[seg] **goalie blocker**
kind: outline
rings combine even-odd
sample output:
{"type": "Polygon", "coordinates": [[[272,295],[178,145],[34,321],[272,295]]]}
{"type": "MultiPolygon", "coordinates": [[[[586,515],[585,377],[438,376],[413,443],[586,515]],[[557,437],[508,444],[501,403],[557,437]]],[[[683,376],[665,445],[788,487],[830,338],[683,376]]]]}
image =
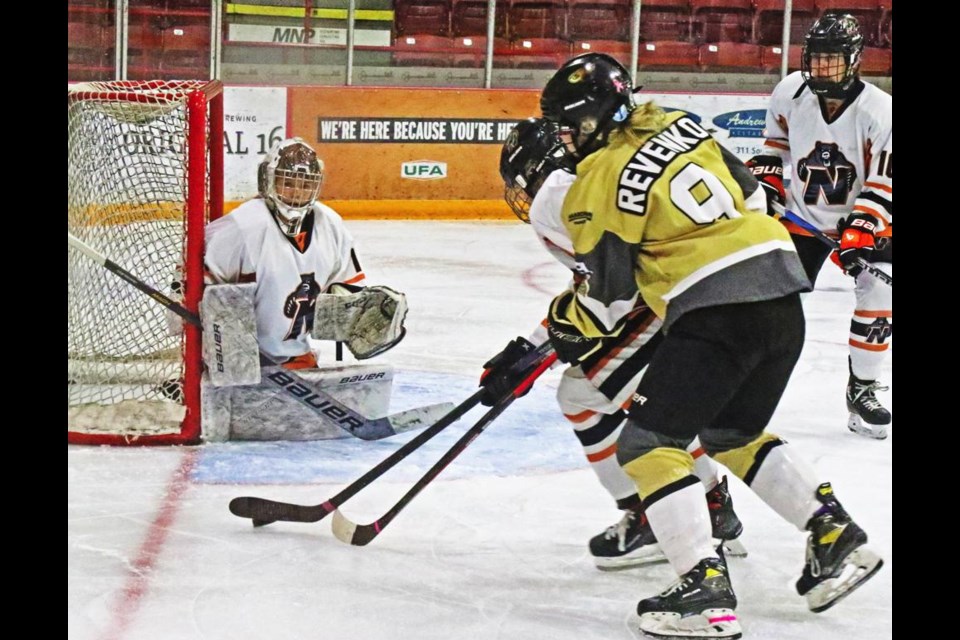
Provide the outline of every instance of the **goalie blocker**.
{"type": "Polygon", "coordinates": [[[383,285],[363,287],[341,283],[334,283],[328,288],[328,292],[316,296],[314,322],[311,337],[320,340],[332,340],[344,342],[357,360],[367,359],[383,353],[399,343],[405,335],[404,321],[407,313],[406,295],[383,285]]]}

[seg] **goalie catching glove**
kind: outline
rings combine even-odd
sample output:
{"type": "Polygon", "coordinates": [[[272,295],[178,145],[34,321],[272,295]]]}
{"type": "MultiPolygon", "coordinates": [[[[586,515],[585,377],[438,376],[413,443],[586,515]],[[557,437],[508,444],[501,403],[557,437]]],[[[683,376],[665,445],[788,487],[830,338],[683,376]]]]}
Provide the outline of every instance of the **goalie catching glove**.
{"type": "Polygon", "coordinates": [[[334,340],[344,342],[352,354],[359,360],[370,358],[385,352],[400,342],[405,335],[404,321],[407,313],[406,295],[384,286],[361,287],[342,283],[333,283],[325,293],[316,296],[314,321],[311,337],[320,340],[334,340]]]}
{"type": "Polygon", "coordinates": [[[775,212],[773,202],[785,207],[786,199],[783,178],[783,168],[782,159],[777,156],[765,155],[759,155],[751,158],[745,163],[763,188],[767,199],[767,214],[773,216],[775,212]]]}

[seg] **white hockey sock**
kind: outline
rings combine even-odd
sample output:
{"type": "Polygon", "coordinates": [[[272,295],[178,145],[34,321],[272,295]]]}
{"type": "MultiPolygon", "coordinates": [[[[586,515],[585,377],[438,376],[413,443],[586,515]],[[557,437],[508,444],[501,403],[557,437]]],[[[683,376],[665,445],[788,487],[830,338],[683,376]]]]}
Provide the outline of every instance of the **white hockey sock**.
{"type": "Polygon", "coordinates": [[[703,485],[705,492],[708,492],[716,486],[720,481],[717,463],[704,451],[698,437],[695,437],[691,444],[685,449],[690,453],[694,460],[694,473],[700,480],[703,485]]]}
{"type": "Polygon", "coordinates": [[[697,482],[672,493],[647,506],[646,514],[662,551],[678,575],[682,575],[691,570],[701,559],[718,556],[712,544],[712,528],[702,486],[697,482]]]}
{"type": "Polygon", "coordinates": [[[767,504],[782,517],[802,531],[806,531],[806,524],[821,504],[816,497],[816,490],[821,483],[815,470],[799,456],[791,445],[785,443],[772,448],[767,455],[750,485],[751,489],[767,504]]]}

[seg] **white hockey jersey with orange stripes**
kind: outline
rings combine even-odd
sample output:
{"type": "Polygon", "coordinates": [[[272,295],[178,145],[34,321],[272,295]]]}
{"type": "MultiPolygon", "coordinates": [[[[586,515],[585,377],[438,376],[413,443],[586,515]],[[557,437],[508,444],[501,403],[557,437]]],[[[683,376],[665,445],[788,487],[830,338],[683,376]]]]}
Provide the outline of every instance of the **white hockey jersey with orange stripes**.
{"type": "Polygon", "coordinates": [[[856,84],[855,97],[849,101],[828,121],[819,99],[805,84],[800,72],[794,72],[779,82],[772,94],[766,118],[766,139],[764,153],[782,157],[785,165],[793,167],[787,198],[787,208],[836,238],[838,221],[852,212],[868,213],[880,220],[881,236],[892,233],[892,96],[870,83],[861,81],[856,84]]]}
{"type": "Polygon", "coordinates": [[[246,202],[229,214],[207,225],[205,235],[205,278],[209,283],[233,283],[256,282],[255,301],[259,345],[261,352],[279,360],[310,354],[308,338],[313,322],[315,297],[336,282],[365,286],[365,277],[355,253],[354,240],[336,211],[321,203],[315,203],[312,222],[304,220],[303,233],[293,240],[282,233],[263,200],[258,198],[246,202]]]}

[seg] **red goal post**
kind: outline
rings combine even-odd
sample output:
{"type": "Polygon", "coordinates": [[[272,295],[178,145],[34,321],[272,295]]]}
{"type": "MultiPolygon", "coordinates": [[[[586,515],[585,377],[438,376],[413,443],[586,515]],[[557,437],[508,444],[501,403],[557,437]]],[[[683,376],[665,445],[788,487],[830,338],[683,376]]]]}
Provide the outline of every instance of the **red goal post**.
{"type": "MultiPolygon", "coordinates": [[[[197,314],[203,289],[204,225],[223,214],[223,87],[220,81],[96,81],[68,86],[68,232],[170,298],[182,296],[182,305],[197,314]]],[[[200,379],[202,372],[200,329],[190,325],[170,328],[165,308],[79,252],[68,248],[68,444],[194,444],[201,441],[200,379]]]]}

